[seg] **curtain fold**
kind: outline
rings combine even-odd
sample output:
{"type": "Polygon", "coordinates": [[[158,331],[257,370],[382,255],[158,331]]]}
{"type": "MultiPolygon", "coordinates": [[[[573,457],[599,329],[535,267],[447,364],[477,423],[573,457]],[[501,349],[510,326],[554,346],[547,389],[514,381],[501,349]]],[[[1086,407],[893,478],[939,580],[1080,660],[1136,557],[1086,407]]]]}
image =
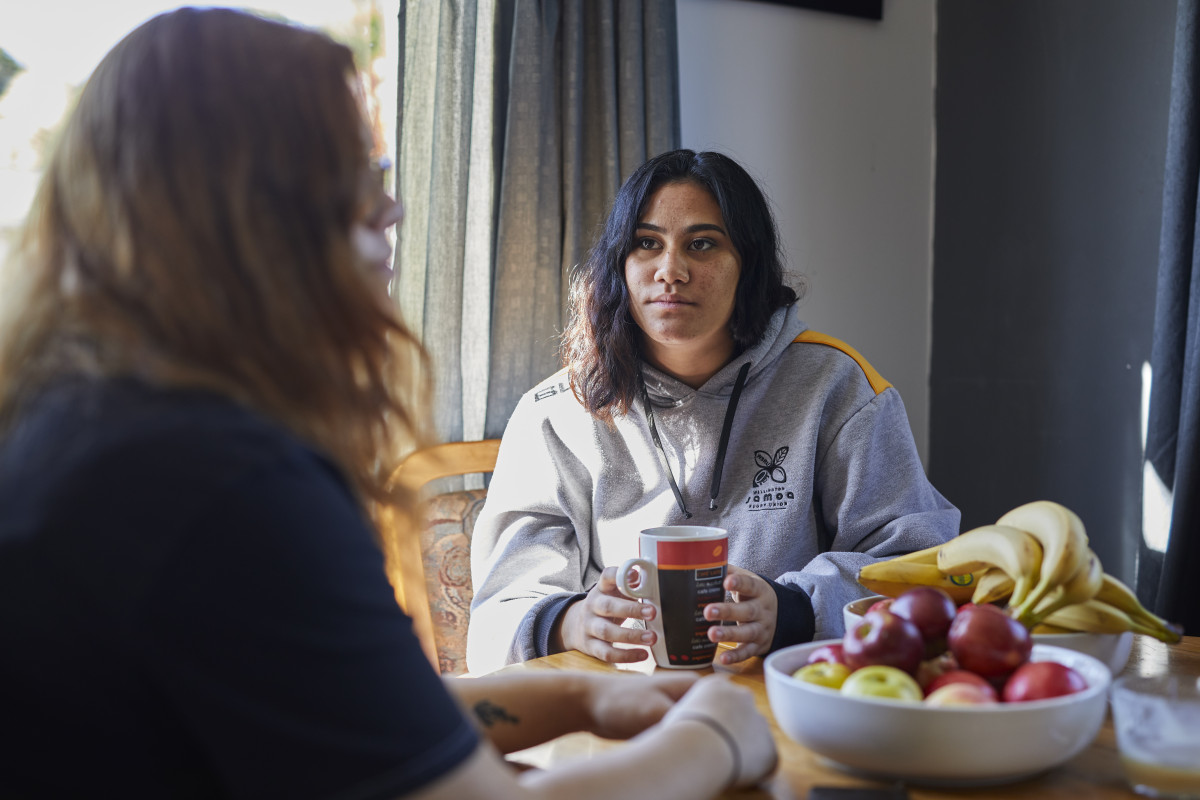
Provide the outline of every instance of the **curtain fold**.
{"type": "Polygon", "coordinates": [[[508,107],[501,172],[492,325],[492,353],[485,434],[499,437],[521,394],[560,367],[559,340],[564,324],[571,269],[581,261],[622,180],[650,156],[679,146],[677,38],[674,0],[563,0],[559,2],[515,0],[508,107]]]}
{"type": "Polygon", "coordinates": [[[397,165],[398,194],[407,215],[397,234],[396,275],[392,292],[406,321],[422,340],[434,363],[434,426],[444,440],[481,439],[488,369],[495,163],[493,104],[494,43],[494,3],[457,0],[450,2],[401,3],[402,44],[397,165]]]}
{"type": "Polygon", "coordinates": [[[1166,549],[1161,559],[1150,557],[1144,560],[1151,573],[1161,563],[1160,576],[1139,574],[1139,587],[1152,586],[1152,604],[1157,614],[1184,625],[1187,634],[1200,634],[1200,592],[1193,576],[1200,573],[1200,249],[1200,203],[1200,40],[1200,1],[1179,0],[1171,97],[1152,361],[1152,379],[1145,458],[1170,497],[1170,521],[1166,549]]]}
{"type": "Polygon", "coordinates": [[[436,434],[445,441],[500,436],[521,394],[560,367],[559,338],[564,326],[570,271],[583,257],[621,181],[647,157],[679,146],[678,77],[675,0],[410,0],[401,4],[402,70],[397,166],[399,193],[408,213],[398,239],[394,296],[408,323],[417,331],[433,356],[436,434]]]}

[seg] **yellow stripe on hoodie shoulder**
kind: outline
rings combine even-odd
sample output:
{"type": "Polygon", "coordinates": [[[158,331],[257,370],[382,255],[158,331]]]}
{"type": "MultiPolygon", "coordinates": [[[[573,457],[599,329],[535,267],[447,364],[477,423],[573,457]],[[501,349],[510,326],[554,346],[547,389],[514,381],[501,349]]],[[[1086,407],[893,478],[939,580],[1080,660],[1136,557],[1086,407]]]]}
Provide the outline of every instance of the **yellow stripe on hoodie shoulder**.
{"type": "Polygon", "coordinates": [[[844,342],[831,336],[807,329],[794,339],[792,343],[805,343],[825,345],[840,350],[854,360],[863,371],[870,385],[877,395],[893,385],[877,372],[861,354],[844,342]]]}

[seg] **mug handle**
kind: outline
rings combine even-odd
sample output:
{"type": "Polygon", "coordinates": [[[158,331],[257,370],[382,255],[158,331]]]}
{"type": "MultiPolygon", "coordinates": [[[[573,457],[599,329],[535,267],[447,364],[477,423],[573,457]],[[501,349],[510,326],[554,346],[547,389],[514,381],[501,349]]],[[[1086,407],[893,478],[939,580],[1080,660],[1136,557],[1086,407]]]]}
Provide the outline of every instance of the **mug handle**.
{"type": "Polygon", "coordinates": [[[625,561],[618,569],[616,579],[618,587],[622,594],[632,598],[653,600],[656,594],[655,590],[656,582],[653,578],[655,566],[652,562],[642,558],[632,558],[625,561]],[[636,573],[639,577],[636,587],[630,584],[631,577],[636,573]]]}

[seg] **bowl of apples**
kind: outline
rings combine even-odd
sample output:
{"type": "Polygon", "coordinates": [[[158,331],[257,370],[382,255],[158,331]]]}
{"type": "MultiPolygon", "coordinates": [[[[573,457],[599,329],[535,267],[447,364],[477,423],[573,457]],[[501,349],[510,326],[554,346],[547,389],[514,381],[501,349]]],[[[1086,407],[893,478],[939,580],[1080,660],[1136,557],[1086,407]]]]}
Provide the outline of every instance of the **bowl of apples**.
{"type": "MultiPolygon", "coordinates": [[[[1033,630],[1033,643],[1056,646],[1093,656],[1107,665],[1113,677],[1120,673],[1128,661],[1132,648],[1134,634],[1130,631],[1109,633],[1059,630],[1051,632],[1047,626],[1039,626],[1033,630]]],[[[872,595],[846,604],[843,609],[844,629],[849,630],[863,618],[867,611],[873,607],[888,607],[895,599],[882,595],[872,595]]]]}
{"type": "Polygon", "coordinates": [[[836,766],[874,778],[938,786],[991,785],[1017,781],[1052,768],[1072,758],[1092,742],[1104,721],[1111,675],[1108,666],[1089,654],[1035,642],[1028,630],[995,606],[967,604],[960,608],[938,589],[903,594],[885,608],[870,609],[841,638],[787,647],[767,656],[764,667],[769,703],[777,723],[788,736],[836,766]]]}

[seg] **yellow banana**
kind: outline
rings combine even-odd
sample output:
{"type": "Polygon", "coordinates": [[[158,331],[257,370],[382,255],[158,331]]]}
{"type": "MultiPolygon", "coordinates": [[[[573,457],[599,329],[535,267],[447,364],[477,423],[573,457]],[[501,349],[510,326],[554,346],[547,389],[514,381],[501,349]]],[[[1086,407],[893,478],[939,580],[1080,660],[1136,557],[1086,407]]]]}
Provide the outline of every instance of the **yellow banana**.
{"type": "Polygon", "coordinates": [[[1070,629],[1044,623],[1040,623],[1031,628],[1031,633],[1036,634],[1073,634],[1079,632],[1070,629]]]}
{"type": "Polygon", "coordinates": [[[1078,631],[1101,633],[1120,633],[1131,630],[1133,626],[1128,616],[1120,610],[1100,600],[1093,599],[1084,602],[1063,607],[1049,615],[1044,620],[1045,624],[1078,631]]]}
{"type": "Polygon", "coordinates": [[[858,578],[860,584],[878,594],[895,597],[917,586],[931,586],[943,590],[958,604],[969,602],[974,588],[975,577],[970,574],[952,576],[944,574],[934,565],[889,559],[865,565],[860,570],[858,578]]]}
{"type": "Polygon", "coordinates": [[[1133,591],[1119,580],[1109,574],[1104,574],[1096,598],[1124,612],[1130,619],[1136,632],[1148,635],[1170,644],[1178,643],[1182,637],[1182,628],[1176,624],[1170,623],[1146,609],[1140,602],[1133,591]]]}
{"type": "Polygon", "coordinates": [[[971,599],[975,605],[993,603],[1006,599],[1011,595],[1015,582],[1002,570],[998,568],[989,568],[977,577],[976,587],[971,599]]]}
{"type": "Polygon", "coordinates": [[[899,562],[918,563],[932,565],[937,565],[937,554],[942,544],[936,546],[894,557],[888,560],[899,562]]]}
{"type": "Polygon", "coordinates": [[[1029,614],[1027,618],[1016,617],[1028,627],[1033,627],[1059,609],[1068,606],[1085,602],[1095,597],[1100,589],[1104,573],[1101,563],[1097,555],[1089,549],[1087,559],[1083,567],[1066,581],[1053,589],[1029,614]]]}
{"type": "Polygon", "coordinates": [[[1042,560],[1042,548],[1034,537],[1024,531],[1004,525],[986,525],[963,533],[943,545],[938,552],[938,569],[949,575],[953,575],[979,571],[991,567],[999,568],[1015,582],[1009,606],[1022,602],[1037,580],[1042,560]]]}
{"type": "Polygon", "coordinates": [[[1035,586],[1015,604],[1013,615],[1019,619],[1027,618],[1033,608],[1056,587],[1070,579],[1087,562],[1088,542],[1084,525],[1078,516],[1061,504],[1050,501],[1035,501],[1013,509],[1002,516],[997,524],[1010,526],[1026,531],[1040,542],[1043,554],[1040,575],[1035,586]]]}

